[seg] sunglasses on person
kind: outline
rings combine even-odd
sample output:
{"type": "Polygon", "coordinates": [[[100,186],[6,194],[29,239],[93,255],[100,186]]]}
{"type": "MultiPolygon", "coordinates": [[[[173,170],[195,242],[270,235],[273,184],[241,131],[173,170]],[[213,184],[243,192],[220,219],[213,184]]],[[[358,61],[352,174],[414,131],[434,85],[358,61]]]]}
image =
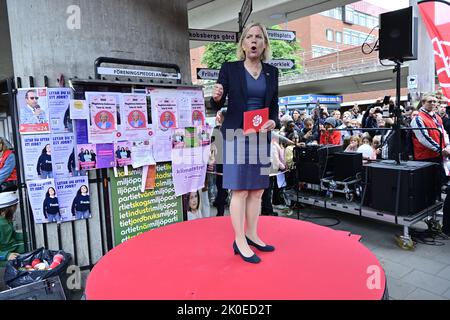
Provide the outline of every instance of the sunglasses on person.
{"type": "Polygon", "coordinates": [[[39,97],[28,97],[28,99],[33,100],[39,100],[39,97]]]}

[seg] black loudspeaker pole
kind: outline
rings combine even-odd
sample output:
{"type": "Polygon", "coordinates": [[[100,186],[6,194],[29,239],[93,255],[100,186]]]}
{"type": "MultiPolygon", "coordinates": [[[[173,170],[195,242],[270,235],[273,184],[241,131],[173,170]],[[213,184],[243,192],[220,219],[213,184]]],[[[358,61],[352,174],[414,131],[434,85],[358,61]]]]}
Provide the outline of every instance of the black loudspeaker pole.
{"type": "Polygon", "coordinates": [[[401,156],[401,125],[402,115],[400,106],[401,90],[401,71],[402,59],[397,59],[394,61],[396,64],[394,71],[396,74],[396,106],[394,110],[395,116],[395,121],[394,130],[396,136],[395,143],[395,160],[398,166],[400,164],[401,156]]]}

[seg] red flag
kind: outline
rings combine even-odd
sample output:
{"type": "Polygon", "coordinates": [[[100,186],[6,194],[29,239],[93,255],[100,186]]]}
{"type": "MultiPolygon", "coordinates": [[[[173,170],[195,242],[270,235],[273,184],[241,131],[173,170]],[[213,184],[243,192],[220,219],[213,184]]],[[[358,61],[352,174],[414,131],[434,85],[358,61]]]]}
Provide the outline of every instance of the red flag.
{"type": "Polygon", "coordinates": [[[431,39],[434,50],[438,78],[444,94],[450,101],[450,18],[450,1],[446,0],[438,0],[432,1],[427,0],[419,2],[419,7],[421,14],[429,35],[431,39]]]}

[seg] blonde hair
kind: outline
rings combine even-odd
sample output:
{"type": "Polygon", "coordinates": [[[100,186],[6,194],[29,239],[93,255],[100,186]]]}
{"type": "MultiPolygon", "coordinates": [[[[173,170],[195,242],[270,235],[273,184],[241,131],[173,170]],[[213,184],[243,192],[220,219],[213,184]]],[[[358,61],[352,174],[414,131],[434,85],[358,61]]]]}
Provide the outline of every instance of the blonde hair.
{"type": "Polygon", "coordinates": [[[244,40],[247,35],[248,31],[253,27],[259,27],[263,34],[266,47],[261,56],[261,60],[264,62],[269,62],[272,58],[272,52],[266,28],[262,24],[258,23],[253,23],[249,25],[243,30],[243,31],[238,44],[236,54],[238,60],[245,60],[246,56],[244,50],[242,49],[242,45],[244,40]]]}

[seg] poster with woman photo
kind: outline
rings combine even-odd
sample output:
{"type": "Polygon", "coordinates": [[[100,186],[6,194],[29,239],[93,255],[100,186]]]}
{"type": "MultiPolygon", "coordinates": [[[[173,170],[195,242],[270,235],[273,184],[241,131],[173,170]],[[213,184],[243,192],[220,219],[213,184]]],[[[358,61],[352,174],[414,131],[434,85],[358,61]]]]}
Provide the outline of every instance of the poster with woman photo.
{"type": "Polygon", "coordinates": [[[71,117],[70,119],[70,114],[71,88],[48,88],[48,100],[49,116],[51,132],[56,133],[73,132],[73,125],[71,117]]]}
{"type": "Polygon", "coordinates": [[[206,125],[205,124],[205,108],[204,99],[194,98],[191,99],[192,113],[192,126],[197,127],[206,125]]]}
{"type": "Polygon", "coordinates": [[[18,89],[17,98],[17,102],[19,110],[19,132],[22,134],[34,134],[49,133],[50,131],[49,121],[48,98],[47,94],[49,89],[43,87],[41,88],[32,88],[18,89]]]}
{"type": "Polygon", "coordinates": [[[103,143],[109,143],[115,141],[117,132],[117,112],[120,100],[118,94],[104,94],[88,92],[86,94],[86,99],[90,109],[90,119],[89,142],[94,144],[103,143]]]}
{"type": "Polygon", "coordinates": [[[150,136],[151,130],[148,129],[147,108],[147,99],[146,95],[142,94],[124,94],[122,98],[122,107],[121,105],[122,118],[126,121],[123,121],[122,126],[123,137],[129,140],[144,140],[150,136]]]}
{"type": "Polygon", "coordinates": [[[73,175],[73,168],[71,167],[75,165],[75,163],[69,163],[76,159],[70,159],[75,145],[74,142],[74,137],[73,133],[63,133],[61,134],[53,134],[51,141],[52,158],[53,172],[53,178],[58,179],[65,178],[73,175]]]}
{"type": "Polygon", "coordinates": [[[45,179],[43,180],[32,180],[27,183],[27,188],[29,199],[33,214],[34,222],[38,224],[47,223],[61,223],[61,217],[59,203],[55,185],[54,179],[45,179]]]}
{"type": "Polygon", "coordinates": [[[82,145],[77,145],[76,158],[77,156],[78,169],[81,170],[95,170],[96,168],[96,145],[94,144],[80,144],[82,145]]]}
{"type": "Polygon", "coordinates": [[[21,137],[22,150],[23,154],[24,170],[25,179],[28,180],[45,179],[53,177],[51,143],[51,134],[45,134],[43,135],[25,135],[21,137]]]}
{"type": "Polygon", "coordinates": [[[89,187],[87,175],[82,177],[73,177],[61,180],[56,180],[56,188],[60,205],[61,221],[70,221],[84,219],[89,219],[91,216],[89,187]]]}
{"type": "Polygon", "coordinates": [[[114,144],[114,150],[115,150],[114,154],[116,162],[116,166],[118,167],[122,167],[127,166],[132,164],[132,157],[131,159],[132,151],[132,143],[127,141],[125,142],[118,142],[114,144]]]}
{"type": "Polygon", "coordinates": [[[184,221],[189,221],[203,218],[204,216],[202,213],[201,199],[200,194],[200,190],[196,190],[198,191],[189,192],[185,194],[182,195],[183,205],[183,215],[184,221]]]}
{"type": "Polygon", "coordinates": [[[175,98],[167,97],[165,98],[158,98],[154,99],[156,105],[157,115],[157,120],[158,126],[159,130],[166,132],[171,129],[177,127],[177,101],[175,98]]]}

